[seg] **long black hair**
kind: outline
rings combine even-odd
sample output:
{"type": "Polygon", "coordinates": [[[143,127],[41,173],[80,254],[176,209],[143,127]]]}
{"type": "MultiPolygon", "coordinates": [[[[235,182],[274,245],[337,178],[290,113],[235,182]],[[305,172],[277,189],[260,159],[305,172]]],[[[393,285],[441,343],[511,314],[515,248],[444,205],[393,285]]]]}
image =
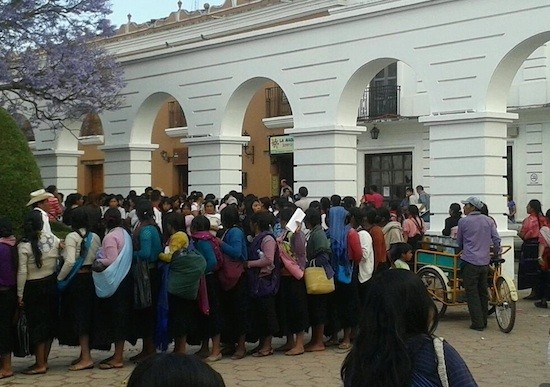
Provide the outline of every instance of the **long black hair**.
{"type": "Polygon", "coordinates": [[[408,340],[425,335],[430,336],[434,331],[437,325],[437,310],[423,283],[417,275],[407,270],[388,270],[372,278],[371,288],[367,295],[355,343],[352,349],[346,357],[341,368],[341,376],[345,387],[366,387],[407,386],[411,385],[411,377],[414,361],[411,357],[408,345],[408,340]]]}
{"type": "Polygon", "coordinates": [[[23,237],[22,241],[30,243],[37,268],[42,268],[42,253],[38,245],[39,238],[44,224],[41,212],[35,210],[31,210],[26,216],[24,220],[23,229],[23,237]]]}
{"type": "Polygon", "coordinates": [[[225,384],[221,375],[195,356],[173,353],[165,353],[163,354],[154,354],[143,361],[135,368],[130,377],[128,383],[128,387],[178,387],[183,386],[206,387],[224,387],[225,384]]]}
{"type": "Polygon", "coordinates": [[[229,229],[233,227],[237,227],[242,228],[240,221],[238,209],[236,205],[227,205],[221,212],[221,223],[225,229],[229,229]]]}
{"type": "Polygon", "coordinates": [[[71,226],[72,230],[78,234],[82,238],[80,251],[82,252],[85,251],[85,239],[89,232],[89,227],[88,212],[82,207],[76,207],[71,214],[71,226]],[[80,231],[81,229],[85,230],[84,234],[80,231]]]}

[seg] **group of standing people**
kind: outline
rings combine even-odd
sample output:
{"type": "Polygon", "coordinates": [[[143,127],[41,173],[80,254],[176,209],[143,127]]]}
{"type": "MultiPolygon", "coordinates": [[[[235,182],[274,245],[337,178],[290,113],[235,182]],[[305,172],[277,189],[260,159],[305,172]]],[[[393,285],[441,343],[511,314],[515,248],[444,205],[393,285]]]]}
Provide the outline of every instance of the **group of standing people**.
{"type": "MultiPolygon", "coordinates": [[[[72,230],[62,242],[50,232],[46,219],[52,194],[43,191],[32,192],[29,204],[32,208],[25,220],[23,238],[17,244],[10,230],[1,227],[0,264],[9,267],[0,284],[13,295],[2,308],[2,319],[22,306],[27,314],[31,348],[36,360],[24,373],[46,374],[52,340],[57,337],[61,345],[80,346],[80,356],[72,362],[70,370],[77,371],[99,366],[102,370],[124,366],[124,343],[142,339],[142,352],[130,359],[139,362],[174,341],[174,352],[185,353],[187,344],[201,344],[198,354],[210,363],[227,355],[236,360],[247,355],[246,342],[258,342],[251,355],[261,357],[273,355],[272,336],[286,336],[286,344],[279,349],[291,357],[309,351],[321,351],[331,344],[347,352],[356,337],[360,314],[356,311],[368,304],[373,279],[391,268],[409,268],[413,249],[407,242],[414,243],[424,232],[424,223],[415,205],[409,205],[404,219],[399,212],[365,202],[358,208],[354,198],[335,195],[316,201],[307,199],[307,188],[300,187],[301,198],[294,204],[285,195],[274,201],[230,191],[220,203],[197,192],[192,193],[189,200],[176,200],[156,194],[129,197],[127,209],[117,197],[107,196],[105,209],[93,196],[88,207],[78,201],[65,208],[72,230]],[[336,291],[326,294],[308,294],[303,271],[312,266],[323,268],[327,279],[333,279],[336,291]],[[96,365],[91,355],[91,349],[109,350],[114,343],[114,354],[96,365]],[[306,210],[302,221],[290,224],[298,205],[306,210]],[[309,343],[304,343],[304,333],[311,328],[312,336],[309,343]]],[[[9,355],[2,355],[2,375],[12,375],[9,355]]],[[[10,353],[11,338],[1,345],[2,354],[10,353]]]]}

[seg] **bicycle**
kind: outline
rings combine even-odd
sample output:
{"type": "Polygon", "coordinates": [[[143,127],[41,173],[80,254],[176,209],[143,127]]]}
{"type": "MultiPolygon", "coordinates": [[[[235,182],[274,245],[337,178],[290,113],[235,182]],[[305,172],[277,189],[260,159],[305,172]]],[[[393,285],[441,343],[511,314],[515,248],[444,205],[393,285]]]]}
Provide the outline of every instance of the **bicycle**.
{"type": "MultiPolygon", "coordinates": [[[[420,276],[437,307],[439,317],[443,317],[448,306],[466,305],[465,290],[462,286],[462,279],[459,274],[459,264],[460,252],[454,254],[436,250],[418,249],[415,256],[415,272],[420,276]]],[[[516,302],[518,298],[517,292],[514,282],[502,273],[502,264],[506,260],[499,257],[510,250],[511,246],[503,246],[498,258],[491,258],[490,268],[488,278],[488,289],[490,314],[494,312],[500,330],[505,333],[509,333],[514,328],[516,313],[516,302]]]]}

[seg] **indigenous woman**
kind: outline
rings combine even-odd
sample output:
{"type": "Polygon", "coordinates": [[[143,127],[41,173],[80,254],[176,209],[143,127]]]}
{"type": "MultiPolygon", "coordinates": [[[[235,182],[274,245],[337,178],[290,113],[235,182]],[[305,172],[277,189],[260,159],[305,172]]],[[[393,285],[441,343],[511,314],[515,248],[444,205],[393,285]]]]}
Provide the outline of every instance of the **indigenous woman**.
{"type": "Polygon", "coordinates": [[[269,356],[273,354],[272,342],[272,337],[279,329],[276,312],[275,299],[275,295],[270,295],[254,294],[253,284],[261,277],[274,276],[281,275],[275,271],[281,269],[276,261],[277,247],[276,240],[271,230],[274,225],[274,216],[269,212],[264,211],[253,214],[250,220],[251,230],[255,236],[251,243],[249,250],[249,260],[243,264],[248,271],[251,300],[250,304],[251,314],[250,339],[254,341],[260,338],[260,343],[258,349],[252,356],[259,357],[269,356]]]}
{"type": "Polygon", "coordinates": [[[221,219],[220,214],[216,214],[216,206],[215,201],[210,199],[204,202],[204,208],[205,216],[210,222],[210,233],[215,237],[221,225],[221,219]]]}
{"type": "Polygon", "coordinates": [[[13,371],[11,361],[11,355],[13,348],[14,341],[12,326],[12,321],[16,311],[17,305],[16,279],[17,265],[17,256],[16,239],[14,235],[11,222],[5,218],[0,218],[0,333],[0,373],[0,379],[7,378],[13,376],[13,371]]]}
{"type": "Polygon", "coordinates": [[[210,234],[210,222],[205,216],[199,215],[193,219],[191,227],[193,240],[196,248],[203,256],[206,260],[205,278],[209,311],[208,315],[202,315],[199,322],[199,327],[201,327],[199,335],[202,342],[201,349],[197,352],[197,356],[204,357],[207,362],[214,362],[222,359],[221,349],[221,322],[219,308],[218,289],[219,287],[216,273],[218,262],[221,258],[221,252],[218,240],[210,234]],[[210,352],[208,348],[210,339],[212,339],[212,351],[210,352]]]}
{"type": "Polygon", "coordinates": [[[177,280],[186,289],[194,289],[187,294],[175,294],[168,292],[168,327],[169,335],[175,339],[174,353],[186,354],[186,339],[188,334],[197,326],[198,320],[198,311],[196,298],[198,286],[199,278],[203,274],[206,264],[203,257],[199,255],[185,255],[190,242],[185,231],[185,220],[182,214],[176,212],[172,212],[166,215],[166,228],[170,235],[171,235],[167,246],[168,252],[159,254],[159,259],[166,263],[175,262],[169,266],[169,275],[172,280],[177,280]],[[179,254],[182,254],[182,259],[178,260],[179,254]],[[195,258],[190,261],[189,257],[195,258]]]}
{"type": "Polygon", "coordinates": [[[30,347],[35,356],[35,364],[28,368],[22,373],[31,375],[38,374],[45,374],[48,369],[48,359],[53,338],[57,336],[58,312],[58,304],[57,283],[55,273],[59,254],[60,240],[52,234],[42,232],[43,222],[41,214],[37,211],[30,211],[24,220],[23,233],[23,238],[18,247],[19,261],[17,279],[17,293],[20,306],[25,308],[28,324],[30,347]]]}
{"type": "Polygon", "coordinates": [[[75,371],[93,368],[94,364],[90,352],[90,337],[92,326],[93,307],[95,299],[95,292],[92,274],[91,266],[101,245],[99,237],[88,230],[88,218],[85,209],[81,207],[76,207],[71,214],[71,225],[73,231],[66,236],[65,240],[64,259],[63,264],[57,278],[66,287],[61,291],[60,304],[60,317],[59,344],[64,345],[75,346],[80,345],[81,352],[79,357],[69,369],[75,371]]]}
{"type": "Polygon", "coordinates": [[[438,359],[442,356],[446,366],[447,385],[451,387],[472,387],[477,385],[464,361],[453,347],[446,342],[434,337],[433,333],[437,326],[437,310],[423,283],[415,273],[407,270],[387,270],[373,278],[366,300],[364,314],[359,326],[359,332],[353,347],[342,364],[341,375],[344,387],[391,386],[444,386],[438,367],[438,359]]]}
{"type": "MultiPolygon", "coordinates": [[[[139,222],[133,233],[134,252],[133,255],[133,265],[141,265],[144,263],[147,265],[150,282],[150,286],[152,305],[141,309],[135,309],[134,315],[137,338],[142,338],[143,342],[143,347],[141,352],[130,359],[135,362],[139,362],[145,357],[155,353],[155,344],[154,339],[157,314],[156,316],[158,298],[160,287],[160,275],[157,266],[159,255],[163,250],[162,243],[162,234],[155,220],[155,216],[151,202],[146,199],[137,203],[136,212],[139,222]]],[[[135,275],[141,275],[134,270],[134,281],[139,280],[135,275]]]]}
{"type": "Polygon", "coordinates": [[[523,240],[518,273],[518,288],[521,290],[531,288],[531,294],[524,299],[539,299],[542,295],[537,294],[537,288],[539,279],[538,270],[538,240],[541,228],[547,225],[546,219],[542,213],[541,204],[539,200],[533,199],[528,203],[527,208],[528,217],[523,220],[521,228],[518,232],[518,236],[523,240]]]}
{"type": "MultiPolygon", "coordinates": [[[[315,266],[324,268],[328,278],[334,278],[334,271],[330,264],[331,249],[329,241],[321,225],[321,215],[319,211],[313,208],[309,208],[305,213],[304,221],[306,226],[310,231],[306,249],[307,266],[311,265],[313,260],[315,260],[315,266]]],[[[330,295],[324,294],[322,295],[308,295],[308,302],[309,320],[312,327],[312,332],[311,341],[305,345],[305,351],[311,352],[325,350],[324,340],[323,342],[325,324],[328,322],[328,299],[330,295]]]]}
{"type": "Polygon", "coordinates": [[[285,208],[280,211],[279,216],[281,224],[282,233],[277,239],[283,264],[281,272],[281,284],[277,298],[278,309],[277,314],[279,318],[280,332],[287,336],[287,343],[276,350],[284,351],[287,356],[300,355],[304,353],[304,335],[309,326],[309,322],[305,281],[303,277],[306,261],[305,236],[301,229],[301,221],[294,232],[289,231],[286,227],[294,212],[294,208],[285,208]]]}
{"type": "Polygon", "coordinates": [[[222,330],[222,341],[230,345],[229,351],[234,360],[242,359],[246,355],[245,340],[247,325],[247,305],[246,280],[243,264],[248,258],[248,252],[244,233],[240,225],[237,205],[231,204],[224,208],[221,213],[222,224],[225,231],[221,238],[220,246],[224,257],[224,265],[226,269],[232,267],[233,271],[225,270],[219,271],[220,293],[220,304],[223,323],[222,330]]]}
{"type": "Polygon", "coordinates": [[[456,238],[456,235],[458,223],[462,216],[461,208],[460,204],[456,203],[452,203],[449,208],[449,217],[445,219],[445,226],[442,231],[442,235],[447,236],[451,236],[452,238],[456,238]]]}
{"type": "Polygon", "coordinates": [[[420,216],[418,208],[416,205],[409,205],[408,209],[407,218],[403,222],[403,233],[405,240],[403,241],[412,246],[414,252],[418,247],[418,243],[421,241],[425,231],[425,226],[424,222],[420,216]]]}
{"type": "Polygon", "coordinates": [[[132,275],[130,271],[132,260],[132,242],[129,232],[122,227],[121,213],[117,209],[109,209],[105,212],[104,219],[107,232],[102,242],[102,246],[98,252],[96,259],[92,265],[94,285],[98,297],[94,314],[94,333],[93,338],[94,348],[102,349],[109,348],[113,342],[115,348],[114,355],[100,362],[99,369],[123,368],[123,360],[124,342],[131,337],[131,322],[133,286],[132,275]]]}

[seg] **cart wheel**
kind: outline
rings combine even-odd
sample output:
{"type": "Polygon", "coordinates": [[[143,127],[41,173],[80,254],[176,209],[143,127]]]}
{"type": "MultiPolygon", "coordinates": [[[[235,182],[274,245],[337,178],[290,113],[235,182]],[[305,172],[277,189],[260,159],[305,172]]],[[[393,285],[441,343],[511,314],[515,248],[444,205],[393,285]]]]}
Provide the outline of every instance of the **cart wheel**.
{"type": "Polygon", "coordinates": [[[447,308],[448,298],[445,284],[444,279],[435,269],[428,267],[422,267],[417,273],[422,281],[425,285],[433,300],[437,308],[439,318],[443,317],[447,308]]]}
{"type": "Polygon", "coordinates": [[[495,294],[497,298],[495,306],[495,314],[500,330],[505,333],[509,333],[514,327],[516,314],[516,302],[512,299],[509,285],[504,277],[498,277],[496,284],[495,294]]]}

